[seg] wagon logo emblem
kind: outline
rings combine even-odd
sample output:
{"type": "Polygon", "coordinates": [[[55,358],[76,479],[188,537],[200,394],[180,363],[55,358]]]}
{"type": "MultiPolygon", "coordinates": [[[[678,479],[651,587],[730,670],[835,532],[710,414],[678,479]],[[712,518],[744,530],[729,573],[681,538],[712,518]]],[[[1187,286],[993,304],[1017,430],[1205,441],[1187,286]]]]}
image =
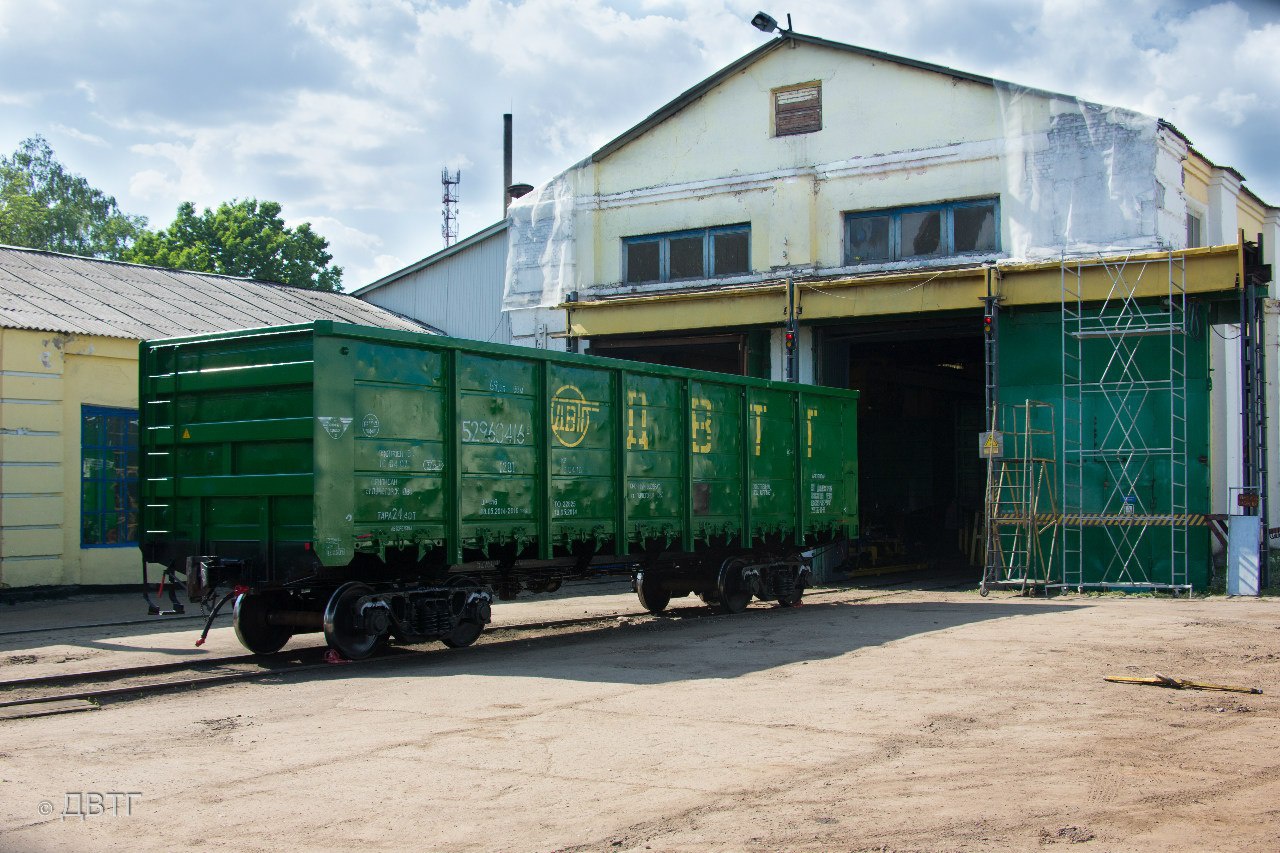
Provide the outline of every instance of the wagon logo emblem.
{"type": "Polygon", "coordinates": [[[318,417],[317,419],[325,431],[335,440],[340,439],[346,432],[353,420],[351,417],[318,417]]]}
{"type": "Polygon", "coordinates": [[[577,447],[585,438],[590,426],[591,413],[600,411],[600,404],[587,401],[580,389],[572,385],[565,385],[556,391],[551,401],[551,427],[554,435],[564,447],[577,447]]]}

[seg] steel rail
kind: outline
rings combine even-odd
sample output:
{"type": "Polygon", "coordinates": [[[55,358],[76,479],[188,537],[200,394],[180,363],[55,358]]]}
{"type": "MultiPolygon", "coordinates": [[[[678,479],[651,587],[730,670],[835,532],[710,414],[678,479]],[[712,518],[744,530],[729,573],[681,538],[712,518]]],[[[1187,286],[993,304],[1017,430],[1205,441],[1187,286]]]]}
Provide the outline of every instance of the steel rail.
{"type": "Polygon", "coordinates": [[[161,624],[166,621],[177,621],[202,620],[207,618],[207,614],[199,613],[188,613],[161,617],[157,616],[151,616],[140,619],[72,625],[37,627],[0,631],[0,638],[38,633],[60,632],[83,630],[94,628],[119,627],[142,624],[161,624]]]}
{"type": "MultiPolygon", "coordinates": [[[[0,682],[0,690],[5,692],[40,686],[102,680],[128,678],[202,668],[214,668],[242,663],[261,664],[264,660],[302,658],[296,662],[186,678],[65,692],[0,701],[0,709],[78,700],[94,701],[130,696],[138,697],[170,690],[208,687],[233,682],[323,669],[329,670],[335,665],[327,661],[310,661],[305,659],[321,652],[323,645],[279,652],[269,656],[240,655],[197,661],[170,662],[90,672],[58,674],[0,682]]],[[[484,637],[493,638],[507,634],[532,631],[548,631],[598,623],[612,623],[620,619],[650,615],[644,612],[598,614],[590,616],[496,626],[485,632],[484,637]]],[[[373,657],[345,662],[351,665],[362,666],[394,661],[403,661],[442,652],[436,648],[392,647],[373,657]]],[[[967,581],[930,586],[914,585],[907,589],[889,589],[906,582],[885,585],[882,592],[854,599],[849,603],[860,603],[916,591],[935,591],[973,585],[967,581]]],[[[681,620],[714,618],[742,614],[723,614],[700,605],[678,610],[681,620]]],[[[807,594],[809,598],[864,591],[867,586],[819,589],[807,594]]],[[[751,608],[748,612],[772,612],[772,608],[751,608]]]]}

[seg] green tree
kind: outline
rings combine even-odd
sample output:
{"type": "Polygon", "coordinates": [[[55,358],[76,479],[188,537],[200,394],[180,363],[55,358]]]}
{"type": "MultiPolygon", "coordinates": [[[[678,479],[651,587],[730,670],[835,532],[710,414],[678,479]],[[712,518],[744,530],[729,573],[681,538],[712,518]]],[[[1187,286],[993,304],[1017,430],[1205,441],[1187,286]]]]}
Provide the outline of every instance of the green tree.
{"type": "Polygon", "coordinates": [[[0,156],[0,243],[72,254],[119,259],[146,226],[146,218],[121,213],[114,198],[91,186],[84,177],[71,173],[56,159],[49,143],[39,134],[23,141],[11,156],[0,156]]]}
{"type": "Polygon", "coordinates": [[[342,267],[330,266],[332,255],[326,251],[329,243],[307,223],[288,229],[281,217],[281,205],[277,202],[246,199],[223,203],[215,210],[208,208],[198,215],[192,202],[182,202],[174,220],[166,230],[141,234],[124,257],[129,261],[172,268],[240,276],[327,291],[340,291],[342,267]]]}

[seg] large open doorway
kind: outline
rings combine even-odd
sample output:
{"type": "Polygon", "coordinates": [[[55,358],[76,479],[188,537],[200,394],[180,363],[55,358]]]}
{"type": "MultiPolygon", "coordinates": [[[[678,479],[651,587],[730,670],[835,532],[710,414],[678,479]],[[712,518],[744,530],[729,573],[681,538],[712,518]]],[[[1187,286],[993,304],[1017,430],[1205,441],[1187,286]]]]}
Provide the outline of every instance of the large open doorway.
{"type": "Polygon", "coordinates": [[[746,357],[745,336],[740,334],[727,334],[679,337],[632,337],[591,341],[588,354],[639,361],[649,363],[742,375],[746,372],[746,357]]]}
{"type": "Polygon", "coordinates": [[[631,335],[592,339],[586,351],[588,354],[731,374],[764,377],[769,376],[769,331],[757,329],[725,333],[682,335],[631,335]]]}
{"type": "Polygon", "coordinates": [[[980,569],[970,568],[974,553],[974,531],[981,518],[986,472],[978,454],[978,433],[983,429],[984,363],[981,328],[974,317],[933,320],[918,319],[829,327],[821,335],[821,376],[823,383],[859,389],[859,449],[861,538],[850,565],[854,577],[876,578],[899,574],[922,578],[980,576],[980,569]]]}

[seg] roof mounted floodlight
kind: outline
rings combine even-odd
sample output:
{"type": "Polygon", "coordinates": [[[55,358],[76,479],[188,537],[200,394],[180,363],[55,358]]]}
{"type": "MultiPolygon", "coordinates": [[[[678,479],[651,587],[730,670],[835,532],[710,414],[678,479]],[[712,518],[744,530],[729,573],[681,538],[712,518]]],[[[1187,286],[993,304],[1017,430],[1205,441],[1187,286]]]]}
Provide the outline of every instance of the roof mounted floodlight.
{"type": "Polygon", "coordinates": [[[751,21],[752,26],[763,32],[768,33],[773,32],[777,27],[777,21],[773,17],[762,11],[758,11],[751,21]]]}
{"type": "Polygon", "coordinates": [[[786,27],[779,27],[777,20],[763,11],[758,11],[755,16],[751,19],[751,24],[762,32],[768,33],[778,30],[782,35],[787,36],[793,32],[790,14],[787,14],[787,23],[786,27]]]}

